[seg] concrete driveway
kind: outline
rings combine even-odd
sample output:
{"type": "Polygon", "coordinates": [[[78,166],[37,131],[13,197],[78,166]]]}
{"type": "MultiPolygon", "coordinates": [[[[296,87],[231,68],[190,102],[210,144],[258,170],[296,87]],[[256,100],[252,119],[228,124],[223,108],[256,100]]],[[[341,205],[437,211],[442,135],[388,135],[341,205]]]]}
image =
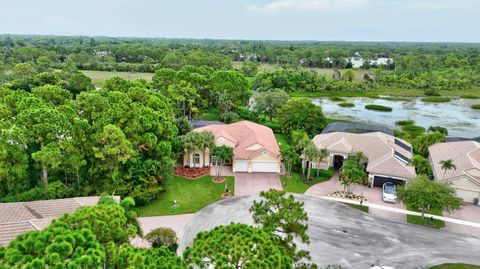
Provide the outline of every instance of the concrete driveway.
{"type": "MultiPolygon", "coordinates": [[[[184,228],[187,222],[188,222],[193,218],[195,214],[184,214],[182,215],[163,216],[143,217],[139,217],[138,220],[142,228],[144,235],[148,234],[151,231],[160,227],[165,228],[170,228],[174,230],[177,234],[178,242],[181,240],[184,228]]],[[[141,238],[137,237],[131,240],[132,245],[139,247],[150,247],[150,243],[141,238]]]]}
{"type": "MultiPolygon", "coordinates": [[[[459,219],[480,223],[480,207],[472,204],[464,204],[461,210],[455,211],[451,213],[444,212],[444,216],[459,219]]],[[[473,229],[469,227],[462,225],[450,223],[446,223],[446,227],[444,229],[448,231],[457,232],[466,234],[470,234],[474,236],[480,237],[480,229],[473,229]]]]}
{"type": "MultiPolygon", "coordinates": [[[[316,184],[310,187],[305,193],[305,195],[313,196],[317,197],[326,196],[332,192],[342,190],[344,189],[339,180],[339,172],[335,171],[330,180],[316,184]]],[[[376,187],[372,188],[362,185],[354,184],[351,188],[354,193],[358,194],[362,194],[366,197],[367,201],[372,203],[379,204],[390,207],[405,209],[404,205],[400,203],[393,204],[384,202],[382,196],[382,189],[376,187]]]]}
{"type": "MultiPolygon", "coordinates": [[[[377,218],[342,204],[319,198],[303,195],[296,195],[297,199],[305,202],[305,210],[309,213],[308,231],[311,241],[310,245],[298,247],[309,249],[313,261],[320,266],[331,264],[337,264],[347,268],[369,268],[372,264],[390,266],[397,268],[425,268],[431,265],[449,262],[460,262],[474,264],[480,264],[480,238],[450,233],[415,225],[393,222],[377,218]]],[[[254,200],[258,200],[259,196],[242,196],[218,202],[207,207],[198,212],[192,220],[186,224],[179,250],[181,251],[191,245],[198,232],[209,230],[216,226],[237,222],[252,224],[252,219],[249,209],[254,200]]]]}
{"type": "MultiPolygon", "coordinates": [[[[262,191],[266,191],[272,189],[277,189],[281,191],[282,187],[279,173],[266,173],[258,172],[254,173],[238,172],[232,172],[232,166],[224,166],[221,171],[223,176],[235,176],[235,196],[258,194],[262,191]]],[[[216,171],[215,166],[211,170],[211,175],[215,175],[216,171]]]]}

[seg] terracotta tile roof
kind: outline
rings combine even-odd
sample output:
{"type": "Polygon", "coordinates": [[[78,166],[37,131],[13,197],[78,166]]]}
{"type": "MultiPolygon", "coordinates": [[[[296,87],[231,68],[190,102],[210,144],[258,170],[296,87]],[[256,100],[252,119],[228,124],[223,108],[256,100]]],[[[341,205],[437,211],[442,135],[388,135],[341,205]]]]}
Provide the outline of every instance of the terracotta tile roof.
{"type": "Polygon", "coordinates": [[[7,246],[10,241],[14,240],[17,236],[26,232],[36,230],[36,228],[28,221],[22,221],[24,222],[4,223],[0,223],[0,246],[7,246]]]}
{"type": "Polygon", "coordinates": [[[193,130],[198,132],[205,131],[211,131],[214,135],[216,139],[223,137],[233,142],[235,145],[233,152],[235,158],[242,159],[249,159],[265,151],[270,153],[275,156],[279,156],[280,150],[272,130],[266,126],[248,121],[242,121],[226,125],[211,125],[195,129],[193,130]],[[260,145],[251,150],[246,149],[256,144],[260,145]]]}
{"type": "MultiPolygon", "coordinates": [[[[100,197],[98,196],[91,196],[89,197],[79,197],[63,199],[46,200],[27,202],[5,203],[0,203],[0,245],[6,245],[18,235],[27,231],[44,229],[46,227],[50,224],[52,220],[61,216],[66,213],[71,213],[83,206],[87,206],[96,205],[100,197]]],[[[120,196],[113,196],[116,201],[120,200],[120,196]]]]}
{"type": "Polygon", "coordinates": [[[457,142],[447,142],[435,144],[429,147],[429,157],[434,175],[435,178],[441,180],[455,178],[464,175],[469,175],[475,179],[480,180],[474,176],[480,174],[476,170],[480,170],[480,143],[473,141],[459,141],[457,142]],[[457,169],[448,170],[445,172],[441,167],[440,161],[452,159],[457,169]]]}
{"type": "Polygon", "coordinates": [[[395,152],[399,153],[409,159],[411,159],[412,155],[411,151],[406,150],[395,143],[395,138],[406,145],[411,147],[409,143],[405,141],[381,132],[375,132],[360,134],[341,132],[334,132],[316,135],[312,142],[319,148],[324,148],[331,152],[338,153],[351,154],[355,152],[362,151],[368,158],[367,172],[406,179],[413,179],[416,175],[415,170],[404,161],[399,160],[396,156],[395,152]]]}

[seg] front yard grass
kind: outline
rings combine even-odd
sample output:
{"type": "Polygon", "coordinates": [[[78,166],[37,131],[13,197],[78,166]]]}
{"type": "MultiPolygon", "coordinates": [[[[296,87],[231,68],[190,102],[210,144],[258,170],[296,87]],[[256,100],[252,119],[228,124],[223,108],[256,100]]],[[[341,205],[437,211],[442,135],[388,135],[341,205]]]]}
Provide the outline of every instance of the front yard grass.
{"type": "Polygon", "coordinates": [[[284,191],[288,192],[297,193],[303,193],[310,187],[318,183],[330,180],[333,174],[333,167],[328,170],[320,170],[320,174],[317,179],[316,174],[312,168],[311,174],[312,178],[311,181],[307,182],[303,179],[306,177],[294,172],[291,173],[291,178],[286,178],[285,176],[281,176],[281,180],[284,191]]]}
{"type": "Polygon", "coordinates": [[[369,207],[367,206],[357,204],[345,203],[343,203],[353,208],[357,209],[366,213],[369,213],[369,207]]]}
{"type": "MultiPolygon", "coordinates": [[[[433,219],[433,221],[428,217],[417,216],[413,215],[407,215],[407,222],[409,223],[426,226],[429,227],[437,228],[439,229],[445,227],[445,222],[441,220],[435,219],[433,219]]],[[[425,213],[441,216],[444,214],[440,211],[428,211],[425,213]]],[[[414,211],[408,204],[406,207],[407,210],[414,211]]]]}
{"type": "MultiPolygon", "coordinates": [[[[155,200],[144,206],[138,207],[139,216],[152,216],[171,215],[193,213],[212,203],[222,199],[225,183],[212,183],[212,176],[207,176],[197,179],[187,179],[175,176],[166,182],[166,190],[159,199],[155,200]],[[179,207],[177,208],[171,208],[175,199],[179,207]]],[[[228,188],[231,194],[234,194],[234,178],[231,176],[226,177],[228,184],[228,188]]]]}
{"type": "Polygon", "coordinates": [[[459,263],[446,263],[444,264],[437,265],[430,267],[428,268],[430,269],[480,269],[480,265],[475,265],[459,263]]]}

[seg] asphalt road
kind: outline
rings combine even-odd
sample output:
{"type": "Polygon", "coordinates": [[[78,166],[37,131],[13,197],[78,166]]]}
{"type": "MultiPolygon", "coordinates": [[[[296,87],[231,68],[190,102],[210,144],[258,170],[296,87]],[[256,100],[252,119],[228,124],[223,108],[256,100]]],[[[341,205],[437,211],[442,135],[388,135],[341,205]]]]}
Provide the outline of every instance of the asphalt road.
{"type": "MultiPolygon", "coordinates": [[[[372,264],[390,266],[396,268],[427,268],[428,266],[447,262],[459,262],[475,264],[480,264],[480,238],[467,236],[415,225],[389,221],[377,218],[340,203],[325,200],[320,198],[298,195],[296,198],[305,202],[305,208],[309,215],[309,228],[308,233],[312,242],[307,246],[299,246],[310,250],[312,261],[321,266],[332,264],[342,265],[346,268],[369,268],[372,264]]],[[[257,196],[240,196],[213,204],[196,213],[193,219],[186,224],[180,244],[180,251],[192,243],[193,239],[199,231],[209,230],[215,226],[228,224],[232,222],[253,223],[251,216],[248,210],[255,199],[261,199],[257,196]]]]}

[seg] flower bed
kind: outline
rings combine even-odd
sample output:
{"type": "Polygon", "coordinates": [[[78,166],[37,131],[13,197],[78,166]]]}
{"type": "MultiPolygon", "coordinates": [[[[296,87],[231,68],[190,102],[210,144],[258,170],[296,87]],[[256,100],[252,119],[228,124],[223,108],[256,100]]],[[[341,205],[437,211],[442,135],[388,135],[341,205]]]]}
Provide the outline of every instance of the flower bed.
{"type": "Polygon", "coordinates": [[[196,168],[187,168],[179,166],[178,165],[175,169],[174,174],[178,176],[190,179],[196,179],[210,174],[210,167],[196,168]]]}
{"type": "Polygon", "coordinates": [[[328,195],[329,197],[342,198],[355,200],[359,200],[367,201],[367,200],[364,195],[362,199],[362,196],[354,193],[348,193],[344,191],[336,191],[334,192],[333,192],[328,195]]]}

